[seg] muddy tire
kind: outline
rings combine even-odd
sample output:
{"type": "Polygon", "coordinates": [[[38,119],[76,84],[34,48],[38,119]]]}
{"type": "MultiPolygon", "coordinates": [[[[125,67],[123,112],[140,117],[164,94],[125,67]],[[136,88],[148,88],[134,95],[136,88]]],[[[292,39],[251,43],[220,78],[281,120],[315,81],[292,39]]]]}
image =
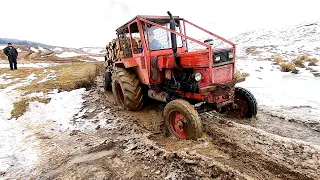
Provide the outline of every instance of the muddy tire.
{"type": "Polygon", "coordinates": [[[111,79],[112,75],[111,72],[104,72],[103,75],[103,86],[105,91],[111,91],[112,89],[112,77],[111,79]]]}
{"type": "Polygon", "coordinates": [[[169,135],[173,135],[180,139],[192,139],[194,140],[201,137],[202,135],[202,126],[200,118],[198,115],[198,113],[192,105],[188,102],[184,100],[173,100],[166,105],[164,109],[163,115],[166,129],[169,135]]]}
{"type": "Polygon", "coordinates": [[[235,97],[234,101],[237,106],[237,109],[234,110],[234,113],[240,118],[251,118],[256,116],[257,112],[257,102],[252,93],[246,89],[241,87],[235,87],[235,97]]]}
{"type": "Polygon", "coordinates": [[[127,70],[122,68],[119,68],[113,72],[112,77],[112,90],[115,97],[116,103],[121,106],[126,110],[135,111],[137,111],[141,109],[143,105],[143,99],[142,88],[141,88],[139,80],[135,74],[127,70]]]}

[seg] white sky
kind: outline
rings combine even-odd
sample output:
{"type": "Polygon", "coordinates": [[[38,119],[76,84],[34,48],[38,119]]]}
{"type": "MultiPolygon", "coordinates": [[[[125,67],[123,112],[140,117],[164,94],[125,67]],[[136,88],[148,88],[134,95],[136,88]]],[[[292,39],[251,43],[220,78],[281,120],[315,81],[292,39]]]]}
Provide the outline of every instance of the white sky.
{"type": "Polygon", "coordinates": [[[110,39],[115,37],[115,29],[137,15],[167,15],[166,13],[169,9],[173,15],[178,15],[222,36],[233,36],[239,33],[253,29],[281,27],[285,25],[289,25],[298,24],[304,21],[320,19],[320,0],[314,0],[221,0],[198,0],[194,1],[186,0],[80,0],[11,0],[0,0],[2,17],[0,27],[0,38],[11,38],[34,41],[53,45],[71,47],[80,47],[95,46],[104,47],[110,39]]]}

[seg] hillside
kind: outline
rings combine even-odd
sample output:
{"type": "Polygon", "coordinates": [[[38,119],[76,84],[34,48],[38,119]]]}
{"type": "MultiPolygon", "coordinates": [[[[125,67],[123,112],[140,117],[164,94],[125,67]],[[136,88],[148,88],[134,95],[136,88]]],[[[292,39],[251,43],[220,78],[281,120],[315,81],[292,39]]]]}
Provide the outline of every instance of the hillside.
{"type": "MultiPolygon", "coordinates": [[[[104,61],[104,56],[105,52],[103,48],[92,47],[80,48],[78,49],[74,48],[54,47],[40,46],[36,46],[16,45],[14,43],[14,47],[16,47],[19,53],[18,60],[20,64],[23,63],[28,63],[29,61],[36,62],[62,62],[60,63],[67,62],[71,62],[92,61],[104,61]]],[[[7,60],[7,57],[3,54],[2,49],[3,49],[8,45],[4,44],[0,44],[0,60],[7,60]]]]}
{"type": "Polygon", "coordinates": [[[297,122],[310,127],[316,131],[320,131],[320,98],[318,91],[320,88],[320,69],[319,65],[320,55],[320,21],[311,21],[313,22],[304,23],[294,26],[286,27],[276,30],[261,30],[246,32],[231,39],[237,44],[237,54],[238,56],[236,64],[237,68],[240,72],[248,75],[245,82],[240,83],[239,85],[248,89],[254,94],[258,101],[260,107],[265,113],[285,119],[285,120],[297,122]]]}
{"type": "Polygon", "coordinates": [[[250,55],[256,58],[269,58],[273,55],[280,55],[284,57],[284,59],[291,60],[296,57],[300,55],[307,55],[315,57],[320,57],[320,20],[313,21],[302,23],[294,26],[284,27],[277,30],[265,30],[251,31],[240,34],[230,40],[234,41],[238,46],[238,55],[243,56],[248,55],[248,48],[250,48],[250,55]]]}
{"type": "Polygon", "coordinates": [[[23,40],[14,39],[6,38],[0,38],[0,44],[6,44],[10,42],[10,43],[18,45],[34,46],[50,47],[54,47],[55,46],[40,43],[31,41],[23,40]]]}

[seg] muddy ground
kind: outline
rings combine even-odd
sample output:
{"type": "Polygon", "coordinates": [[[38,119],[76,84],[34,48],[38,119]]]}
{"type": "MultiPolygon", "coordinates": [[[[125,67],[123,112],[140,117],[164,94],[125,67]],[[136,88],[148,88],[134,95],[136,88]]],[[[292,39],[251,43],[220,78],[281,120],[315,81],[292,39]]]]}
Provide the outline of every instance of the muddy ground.
{"type": "Polygon", "coordinates": [[[76,115],[72,123],[74,128],[63,131],[47,124],[45,129],[35,129],[33,133],[38,143],[39,162],[31,168],[20,168],[24,166],[17,164],[12,164],[11,170],[5,173],[4,178],[25,179],[320,179],[320,133],[306,125],[286,120],[271,113],[264,111],[265,107],[260,108],[256,119],[244,120],[239,120],[212,112],[208,112],[200,114],[203,124],[204,133],[202,138],[196,141],[182,140],[166,136],[161,115],[165,105],[154,101],[147,102],[141,112],[124,111],[114,104],[112,93],[108,92],[102,92],[99,86],[85,92],[83,110],[76,115]]]}

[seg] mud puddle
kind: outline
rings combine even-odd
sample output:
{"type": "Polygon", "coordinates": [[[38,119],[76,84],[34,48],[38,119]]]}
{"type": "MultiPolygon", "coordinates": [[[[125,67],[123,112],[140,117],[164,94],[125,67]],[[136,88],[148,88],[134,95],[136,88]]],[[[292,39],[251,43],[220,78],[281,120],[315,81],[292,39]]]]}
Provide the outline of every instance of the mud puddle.
{"type": "Polygon", "coordinates": [[[215,112],[211,112],[203,113],[213,119],[218,118],[223,118],[227,120],[257,128],[265,131],[272,134],[278,135],[283,137],[295,139],[303,141],[308,142],[315,145],[320,145],[320,132],[308,126],[301,123],[296,122],[292,120],[286,120],[283,118],[276,117],[270,114],[264,113],[264,111],[259,110],[256,118],[245,120],[240,119],[232,118],[226,115],[222,115],[215,112]]]}
{"type": "MultiPolygon", "coordinates": [[[[120,116],[132,118],[141,127],[148,130],[153,134],[150,139],[160,147],[170,152],[188,154],[182,157],[189,157],[189,155],[197,160],[191,160],[187,163],[199,165],[207,160],[214,162],[215,166],[223,169],[226,167],[234,176],[246,179],[263,179],[267,178],[276,179],[315,179],[320,175],[318,171],[320,163],[320,151],[317,145],[319,142],[315,136],[313,130],[294,122],[284,121],[280,118],[274,117],[259,111],[257,119],[248,121],[238,120],[212,112],[200,114],[203,124],[204,133],[202,138],[196,141],[183,141],[166,137],[163,127],[162,112],[165,105],[154,101],[146,103],[144,108],[139,112],[133,112],[118,110],[120,116]]],[[[111,99],[112,93],[106,93],[104,98],[111,99]]]]}

